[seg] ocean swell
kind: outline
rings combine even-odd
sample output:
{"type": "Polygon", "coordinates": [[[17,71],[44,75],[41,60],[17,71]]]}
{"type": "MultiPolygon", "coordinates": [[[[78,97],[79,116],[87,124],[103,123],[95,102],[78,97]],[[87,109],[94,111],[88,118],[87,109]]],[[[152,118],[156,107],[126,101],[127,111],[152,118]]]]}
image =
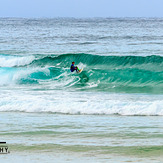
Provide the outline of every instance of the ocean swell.
{"type": "Polygon", "coordinates": [[[3,62],[1,63],[0,74],[2,79],[0,83],[1,86],[5,85],[18,84],[28,84],[32,85],[35,84],[42,85],[46,88],[57,89],[70,89],[96,91],[118,92],[137,93],[163,93],[163,57],[159,56],[148,56],[144,57],[140,56],[103,56],[87,54],[64,54],[62,55],[56,55],[44,56],[40,58],[33,56],[22,57],[1,55],[1,58],[3,58],[3,62]],[[70,66],[72,61],[75,61],[75,64],[80,68],[84,68],[83,72],[79,74],[70,72],[70,66]]]}

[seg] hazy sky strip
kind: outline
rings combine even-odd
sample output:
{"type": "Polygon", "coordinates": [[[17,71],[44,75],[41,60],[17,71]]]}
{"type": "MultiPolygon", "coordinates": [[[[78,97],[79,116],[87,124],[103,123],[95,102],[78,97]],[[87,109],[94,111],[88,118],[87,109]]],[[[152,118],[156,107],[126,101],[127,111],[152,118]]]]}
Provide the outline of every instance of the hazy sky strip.
{"type": "Polygon", "coordinates": [[[163,0],[0,0],[0,17],[163,17],[163,0]]]}

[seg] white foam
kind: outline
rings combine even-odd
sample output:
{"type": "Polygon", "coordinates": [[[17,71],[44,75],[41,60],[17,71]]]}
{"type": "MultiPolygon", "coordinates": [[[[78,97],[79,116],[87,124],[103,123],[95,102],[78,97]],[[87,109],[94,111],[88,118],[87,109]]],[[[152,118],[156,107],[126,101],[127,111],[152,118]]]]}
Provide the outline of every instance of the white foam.
{"type": "Polygon", "coordinates": [[[24,56],[26,57],[18,56],[9,56],[1,55],[0,58],[0,67],[8,67],[21,66],[26,65],[30,63],[35,59],[34,56],[24,56]]]}
{"type": "Polygon", "coordinates": [[[28,76],[32,73],[41,71],[48,75],[50,74],[49,70],[45,68],[15,68],[17,69],[13,68],[7,67],[9,68],[1,68],[0,71],[1,80],[0,81],[0,86],[8,85],[12,85],[19,84],[20,80],[23,79],[28,79],[28,76]]]}
{"type": "Polygon", "coordinates": [[[20,90],[18,91],[3,91],[0,95],[0,111],[13,111],[36,112],[51,112],[55,113],[74,114],[108,114],[131,115],[163,115],[163,101],[162,95],[158,96],[148,95],[144,96],[138,95],[122,95],[102,93],[97,93],[97,94],[85,92],[73,92],[59,91],[55,90],[51,91],[22,91],[20,90]]]}
{"type": "Polygon", "coordinates": [[[83,69],[87,66],[81,62],[78,64],[79,69],[83,69]]]}

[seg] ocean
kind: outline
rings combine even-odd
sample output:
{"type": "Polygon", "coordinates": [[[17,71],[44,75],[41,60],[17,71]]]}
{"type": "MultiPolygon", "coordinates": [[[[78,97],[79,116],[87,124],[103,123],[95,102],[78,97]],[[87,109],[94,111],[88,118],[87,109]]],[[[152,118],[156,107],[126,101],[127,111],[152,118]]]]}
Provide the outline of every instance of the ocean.
{"type": "Polygon", "coordinates": [[[2,162],[39,162],[61,162],[116,163],[124,162],[145,163],[159,163],[163,162],[163,52],[163,18],[36,18],[0,18],[0,127],[0,141],[7,143],[10,153],[0,156],[2,162]],[[83,69],[82,73],[71,72],[70,67],[73,60],[76,66],[83,69]]]}

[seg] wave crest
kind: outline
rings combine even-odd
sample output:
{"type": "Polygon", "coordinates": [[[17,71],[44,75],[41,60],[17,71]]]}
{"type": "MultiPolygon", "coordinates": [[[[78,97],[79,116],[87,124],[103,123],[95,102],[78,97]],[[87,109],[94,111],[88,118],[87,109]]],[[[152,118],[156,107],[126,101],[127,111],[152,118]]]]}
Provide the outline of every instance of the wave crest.
{"type": "MultiPolygon", "coordinates": [[[[3,83],[9,83],[13,81],[18,84],[37,84],[47,86],[53,89],[60,89],[71,88],[81,90],[103,91],[116,92],[155,93],[163,93],[163,57],[159,56],[148,56],[144,57],[140,56],[102,56],[86,54],[65,54],[63,55],[53,55],[40,58],[28,58],[27,61],[23,58],[20,59],[26,61],[22,64],[17,64],[17,67],[7,68],[1,68],[0,72],[1,76],[5,79],[3,83]],[[84,67],[84,71],[80,74],[72,73],[70,71],[70,66],[72,61],[75,61],[79,68],[84,67]]],[[[15,59],[13,64],[15,66],[15,59]]]]}

